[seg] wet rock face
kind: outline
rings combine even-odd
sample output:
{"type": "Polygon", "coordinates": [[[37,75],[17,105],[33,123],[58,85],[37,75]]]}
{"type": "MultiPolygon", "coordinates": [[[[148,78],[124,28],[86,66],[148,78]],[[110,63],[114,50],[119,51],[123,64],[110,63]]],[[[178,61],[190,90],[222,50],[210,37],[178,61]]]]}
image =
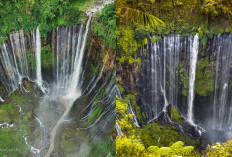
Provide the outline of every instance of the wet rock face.
{"type": "Polygon", "coordinates": [[[140,90],[142,87],[141,80],[142,78],[141,73],[139,69],[140,69],[138,63],[134,62],[136,63],[129,64],[127,61],[123,63],[118,67],[116,73],[117,71],[117,78],[118,78],[120,83],[128,89],[133,92],[135,92],[140,91],[140,90]]]}
{"type": "Polygon", "coordinates": [[[191,124],[183,117],[175,107],[170,104],[167,106],[166,106],[165,110],[162,111],[157,118],[152,121],[159,123],[157,124],[167,126],[172,126],[176,127],[179,132],[184,132],[184,133],[189,135],[194,138],[201,139],[202,134],[203,130],[201,127],[191,124]]]}

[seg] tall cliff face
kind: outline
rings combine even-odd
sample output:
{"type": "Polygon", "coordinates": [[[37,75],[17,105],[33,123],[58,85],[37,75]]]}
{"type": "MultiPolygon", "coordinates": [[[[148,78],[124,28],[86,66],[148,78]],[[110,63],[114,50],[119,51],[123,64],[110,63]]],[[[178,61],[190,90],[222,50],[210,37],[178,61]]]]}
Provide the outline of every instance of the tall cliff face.
{"type": "Polygon", "coordinates": [[[231,93],[230,79],[231,79],[231,46],[232,39],[230,34],[215,35],[213,38],[208,40],[205,48],[200,41],[194,49],[194,37],[190,36],[184,37],[180,35],[173,35],[163,36],[165,37],[156,42],[152,42],[152,36],[147,45],[147,50],[141,58],[142,62],[141,71],[137,63],[130,64],[127,62],[121,63],[120,70],[117,74],[120,82],[131,92],[138,92],[137,99],[137,103],[146,115],[146,121],[148,122],[158,116],[158,115],[163,109],[165,105],[170,104],[175,105],[184,117],[188,118],[192,113],[194,122],[205,128],[224,130],[231,129],[231,99],[229,96],[231,93]],[[191,70],[193,58],[192,54],[197,50],[198,51],[195,73],[194,84],[194,88],[192,109],[189,101],[190,97],[191,81],[191,74],[194,72],[191,70]]]}

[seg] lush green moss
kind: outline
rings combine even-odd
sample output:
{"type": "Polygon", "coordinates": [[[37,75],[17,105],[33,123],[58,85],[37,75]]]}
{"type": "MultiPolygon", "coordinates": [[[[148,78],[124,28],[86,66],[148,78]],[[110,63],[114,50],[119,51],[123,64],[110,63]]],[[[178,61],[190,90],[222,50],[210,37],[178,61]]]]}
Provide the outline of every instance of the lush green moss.
{"type": "Polygon", "coordinates": [[[62,151],[69,153],[70,153],[74,152],[78,150],[80,146],[80,143],[84,141],[84,134],[81,130],[77,130],[77,131],[70,128],[65,128],[62,134],[61,139],[60,146],[62,151]]]}
{"type": "Polygon", "coordinates": [[[18,112],[18,108],[16,108],[16,106],[12,104],[3,104],[5,105],[1,105],[0,108],[0,122],[18,122],[18,120],[19,120],[17,116],[19,115],[18,112]]]}
{"type": "Polygon", "coordinates": [[[96,118],[100,116],[103,110],[103,107],[102,106],[98,106],[90,115],[88,121],[91,121],[96,118]]]}
{"type": "Polygon", "coordinates": [[[3,129],[0,129],[0,156],[10,156],[19,157],[26,156],[28,152],[28,148],[25,142],[21,133],[18,129],[12,128],[7,128],[3,129]]]}
{"type": "Polygon", "coordinates": [[[91,146],[91,157],[99,157],[100,153],[102,157],[103,156],[107,156],[108,157],[108,155],[111,156],[109,155],[113,156],[111,155],[115,153],[112,153],[115,151],[111,141],[102,141],[104,142],[93,143],[91,146]]]}
{"type": "MultiPolygon", "coordinates": [[[[188,74],[185,73],[185,69],[184,64],[185,63],[180,64],[180,68],[179,72],[180,78],[180,85],[182,85],[182,87],[181,94],[182,94],[186,96],[188,95],[189,82],[189,78],[188,74]]],[[[177,72],[178,74],[178,71],[177,72]]]]}
{"type": "Polygon", "coordinates": [[[94,102],[97,103],[104,97],[105,93],[105,88],[102,88],[100,92],[95,99],[94,102]]]}
{"type": "Polygon", "coordinates": [[[170,112],[171,120],[179,124],[181,123],[182,119],[181,115],[180,114],[176,108],[175,107],[171,107],[170,112]]]}
{"type": "Polygon", "coordinates": [[[31,69],[34,70],[36,69],[36,59],[34,56],[33,58],[31,52],[27,52],[27,56],[28,64],[29,64],[31,69]]]}
{"type": "Polygon", "coordinates": [[[179,132],[175,127],[171,127],[161,126],[159,124],[155,123],[151,123],[143,127],[140,134],[141,139],[145,146],[146,147],[153,145],[160,147],[165,146],[170,146],[177,141],[182,141],[188,145],[193,145],[191,146],[199,147],[200,142],[198,141],[200,140],[193,139],[189,136],[184,134],[184,133],[179,132]]]}
{"type": "Polygon", "coordinates": [[[209,60],[206,58],[202,58],[197,62],[196,77],[195,90],[198,95],[203,96],[207,96],[212,92],[214,87],[214,83],[213,79],[212,72],[209,66],[210,64],[209,60]]]}
{"type": "Polygon", "coordinates": [[[53,55],[52,54],[51,47],[52,46],[48,45],[44,47],[43,46],[41,52],[42,68],[50,68],[55,61],[55,59],[53,55]]]}

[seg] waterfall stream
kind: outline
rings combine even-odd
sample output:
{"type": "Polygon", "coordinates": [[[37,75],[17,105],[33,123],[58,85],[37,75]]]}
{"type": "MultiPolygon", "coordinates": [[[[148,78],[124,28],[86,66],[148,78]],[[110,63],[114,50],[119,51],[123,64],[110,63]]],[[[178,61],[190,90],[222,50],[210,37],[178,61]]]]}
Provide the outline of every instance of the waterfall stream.
{"type": "Polygon", "coordinates": [[[44,88],[43,87],[42,77],[41,64],[41,41],[40,37],[39,26],[36,30],[36,49],[35,53],[36,61],[36,81],[38,85],[43,92],[45,92],[44,88]]]}
{"type": "Polygon", "coordinates": [[[232,94],[231,87],[231,76],[232,76],[231,72],[232,66],[231,68],[232,60],[232,36],[231,34],[229,35],[218,35],[214,37],[213,41],[215,50],[217,51],[216,58],[216,70],[215,74],[213,102],[212,101],[213,107],[213,119],[209,125],[213,125],[212,126],[213,129],[226,130],[231,130],[232,128],[232,100],[230,96],[232,94]]]}
{"type": "Polygon", "coordinates": [[[198,58],[202,60],[202,47],[197,34],[194,36],[185,36],[170,34],[153,43],[151,41],[148,43],[149,49],[142,65],[143,83],[144,88],[141,95],[142,99],[141,107],[145,113],[146,119],[148,123],[157,117],[163,110],[167,104],[173,104],[181,113],[193,126],[200,125],[201,127],[218,130],[232,130],[232,100],[230,96],[232,93],[231,83],[232,75],[232,45],[232,35],[228,34],[216,35],[207,44],[208,48],[204,50],[207,55],[206,59],[208,62],[207,66],[212,74],[213,76],[209,78],[214,80],[213,86],[214,90],[207,95],[209,96],[200,96],[196,94],[195,85],[196,78],[199,73],[197,73],[198,58]]]}
{"type": "MultiPolygon", "coordinates": [[[[54,148],[54,144],[57,130],[63,122],[68,113],[70,112],[72,105],[76,99],[80,96],[81,96],[81,90],[79,87],[77,90],[78,84],[79,86],[80,75],[82,71],[82,64],[83,56],[85,48],[87,36],[91,20],[91,14],[86,25],[86,29],[83,38],[83,42],[81,39],[82,27],[82,25],[80,29],[78,41],[78,45],[75,53],[76,57],[75,58],[72,66],[73,68],[71,75],[72,76],[70,80],[68,80],[66,79],[65,85],[69,85],[66,87],[68,87],[66,91],[64,91],[68,93],[64,93],[65,95],[60,98],[61,103],[65,106],[65,111],[61,117],[53,128],[51,132],[50,142],[50,146],[45,156],[46,157],[50,157],[50,155],[52,152],[54,148]],[[81,40],[82,42],[80,45],[81,40]]],[[[66,54],[68,54],[64,51],[61,53],[66,54]]],[[[62,77],[66,78],[66,76],[64,76],[62,77]]]]}
{"type": "Polygon", "coordinates": [[[198,35],[197,33],[194,37],[194,39],[192,43],[191,41],[190,48],[190,64],[189,81],[189,85],[188,102],[188,109],[187,118],[190,123],[194,124],[193,114],[193,110],[194,92],[195,85],[196,69],[198,56],[199,42],[198,35]]]}
{"type": "Polygon", "coordinates": [[[5,101],[1,98],[3,97],[0,97],[0,101],[3,102],[5,101]]]}

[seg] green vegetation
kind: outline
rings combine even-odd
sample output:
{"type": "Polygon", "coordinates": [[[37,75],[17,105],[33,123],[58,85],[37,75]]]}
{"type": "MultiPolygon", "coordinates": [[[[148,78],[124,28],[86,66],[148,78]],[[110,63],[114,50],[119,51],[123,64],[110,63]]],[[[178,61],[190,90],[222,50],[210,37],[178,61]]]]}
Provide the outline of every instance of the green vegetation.
{"type": "Polygon", "coordinates": [[[45,37],[47,33],[57,26],[64,25],[70,25],[77,24],[81,22],[81,17],[84,15],[82,10],[86,7],[85,4],[93,1],[87,0],[48,0],[50,1],[44,0],[30,0],[10,1],[0,0],[0,26],[1,24],[0,36],[1,42],[5,40],[8,34],[13,30],[17,30],[24,29],[27,33],[31,30],[35,30],[39,26],[42,36],[45,37]]]}
{"type": "MultiPolygon", "coordinates": [[[[231,157],[232,140],[228,140],[227,142],[223,143],[217,143],[211,146],[209,145],[205,151],[202,150],[199,139],[195,139],[184,133],[179,131],[176,127],[172,126],[164,126],[154,122],[144,125],[140,128],[136,128],[136,126],[132,119],[132,115],[128,111],[129,100],[134,103],[135,101],[135,95],[130,94],[124,97],[127,98],[116,98],[116,114],[118,118],[116,121],[119,124],[122,131],[122,135],[116,137],[116,157],[149,157],[178,156],[183,157],[192,156],[221,157],[231,157]],[[188,145],[190,146],[184,146],[184,144],[188,145]]],[[[181,117],[178,111],[173,107],[170,110],[171,117],[175,122],[180,123],[181,121],[181,117]]]]}
{"type": "MultiPolygon", "coordinates": [[[[194,150],[194,146],[184,146],[184,143],[180,141],[175,141],[181,139],[177,130],[172,127],[168,129],[155,123],[150,123],[152,124],[147,125],[143,128],[136,128],[134,123],[132,121],[132,115],[128,113],[127,106],[129,102],[127,99],[123,99],[117,98],[116,103],[116,113],[118,118],[117,122],[120,126],[123,134],[119,136],[117,136],[116,141],[116,156],[119,157],[150,157],[173,156],[194,156],[197,154],[192,150],[194,150]],[[157,141],[160,137],[161,142],[157,141]],[[165,147],[169,145],[171,147],[165,147]]],[[[189,142],[186,137],[182,137],[185,141],[189,142]]],[[[188,137],[189,140],[191,141],[190,137],[188,137]]]]}
{"type": "MultiPolygon", "coordinates": [[[[194,35],[198,33],[200,41],[201,54],[197,63],[195,89],[196,94],[200,96],[209,96],[213,89],[213,66],[210,64],[214,64],[205,52],[208,40],[213,38],[214,35],[220,34],[225,32],[232,33],[232,3],[228,0],[194,0],[190,1],[182,0],[135,0],[120,0],[115,2],[117,3],[117,33],[117,65],[121,68],[127,69],[130,64],[137,62],[139,65],[142,57],[146,62],[146,54],[148,39],[153,44],[162,37],[169,34],[181,34],[183,37],[189,35],[194,35]],[[154,35],[157,37],[148,38],[154,35]]],[[[132,116],[127,112],[127,105],[130,105],[128,99],[134,104],[135,100],[135,94],[126,95],[132,91],[123,89],[119,84],[125,84],[129,81],[120,79],[117,83],[123,93],[124,99],[116,98],[116,113],[118,118],[117,122],[120,126],[123,134],[116,139],[116,156],[146,156],[203,156],[231,156],[231,142],[209,146],[205,154],[200,154],[200,143],[198,139],[194,139],[187,135],[178,131],[177,128],[169,126],[162,126],[154,122],[142,126],[142,128],[136,128],[132,120],[132,116]],[[191,146],[183,149],[184,143],[191,146]],[[182,150],[178,150],[172,150],[173,147],[177,147],[182,150]],[[179,155],[178,152],[187,152],[179,155]]],[[[179,68],[176,72],[179,76],[180,85],[178,88],[184,96],[188,96],[189,80],[189,73],[188,69],[189,63],[185,62],[185,58],[183,58],[183,62],[179,63],[179,68]]],[[[171,119],[177,123],[181,123],[181,116],[175,108],[171,108],[170,113],[171,119]]],[[[140,112],[142,109],[135,107],[137,118],[140,119],[140,112]]],[[[169,86],[169,81],[166,85],[169,86]]]]}
{"type": "Polygon", "coordinates": [[[100,116],[102,112],[103,108],[102,106],[98,106],[91,114],[89,117],[88,121],[91,121],[96,118],[100,116]]]}
{"type": "Polygon", "coordinates": [[[209,60],[207,59],[202,58],[197,62],[196,77],[195,89],[196,93],[200,96],[207,96],[213,91],[214,87],[214,83],[213,79],[212,72],[209,66],[210,64],[209,60]]]}
{"type": "Polygon", "coordinates": [[[170,110],[170,116],[171,120],[179,124],[181,123],[182,119],[182,118],[179,112],[175,107],[171,107],[170,110]]]}
{"type": "Polygon", "coordinates": [[[65,128],[65,129],[62,134],[60,145],[62,151],[64,151],[68,153],[74,152],[80,147],[80,143],[76,141],[77,139],[81,141],[83,141],[84,135],[82,131],[77,131],[70,128],[65,128]]]}
{"type": "Polygon", "coordinates": [[[10,156],[19,157],[26,156],[28,152],[28,148],[24,141],[22,133],[17,129],[15,128],[3,128],[5,129],[0,129],[0,156],[10,156]]]}
{"type": "Polygon", "coordinates": [[[141,140],[146,148],[152,145],[154,145],[160,147],[164,146],[166,147],[170,146],[176,142],[179,141],[183,141],[185,144],[193,146],[196,148],[199,147],[200,143],[200,141],[196,139],[194,139],[187,135],[183,133],[178,131],[175,127],[161,126],[159,124],[155,123],[151,123],[144,126],[145,127],[141,130],[141,134],[140,136],[141,140]]]}
{"type": "Polygon", "coordinates": [[[110,152],[114,152],[115,147],[113,147],[112,142],[108,141],[104,141],[102,142],[98,141],[100,142],[94,143],[91,145],[91,157],[99,157],[99,154],[104,155],[102,154],[107,154],[107,156],[105,157],[113,157],[113,155],[115,155],[110,152]]]}
{"type": "Polygon", "coordinates": [[[208,157],[231,157],[232,151],[232,140],[228,140],[227,142],[223,143],[215,143],[214,145],[210,146],[210,144],[207,148],[206,155],[208,157]]]}
{"type": "Polygon", "coordinates": [[[125,91],[124,90],[124,89],[119,82],[119,81],[116,77],[116,83],[119,90],[121,94],[122,95],[123,95],[125,91]]]}
{"type": "MultiPolygon", "coordinates": [[[[196,75],[195,88],[195,92],[200,96],[207,96],[213,91],[214,85],[212,84],[214,84],[212,72],[210,68],[210,64],[213,64],[207,58],[203,58],[199,60],[198,60],[197,64],[196,75]]],[[[179,72],[180,76],[180,84],[182,85],[182,89],[181,93],[186,96],[188,95],[189,81],[189,74],[185,72],[184,62],[181,65],[180,63],[180,68],[179,72]]]]}
{"type": "MultiPolygon", "coordinates": [[[[31,135],[32,129],[33,124],[32,107],[34,104],[34,94],[31,94],[31,91],[34,91],[33,84],[25,79],[24,79],[22,84],[27,91],[28,89],[28,93],[24,93],[21,91],[16,91],[6,98],[4,103],[0,106],[0,123],[6,122],[10,124],[14,124],[14,127],[6,128],[4,128],[0,127],[0,156],[18,157],[27,156],[29,151],[24,139],[23,136],[26,136],[31,135]]],[[[30,141],[29,137],[28,136],[28,141],[30,141]]]]}
{"type": "Polygon", "coordinates": [[[52,54],[51,47],[52,46],[48,45],[43,47],[42,48],[41,52],[42,68],[48,68],[52,66],[53,63],[54,65],[55,59],[53,55],[52,54]]]}
{"type": "Polygon", "coordinates": [[[125,96],[132,102],[133,107],[134,107],[137,119],[141,124],[144,124],[145,122],[145,117],[146,119],[144,112],[142,112],[140,107],[138,106],[136,102],[136,98],[135,94],[129,94],[125,96]]]}
{"type": "Polygon", "coordinates": [[[36,58],[32,56],[31,52],[27,52],[27,57],[28,63],[30,66],[32,70],[36,69],[36,58]]]}
{"type": "Polygon", "coordinates": [[[182,85],[181,95],[182,94],[186,96],[188,95],[189,81],[189,76],[190,75],[186,74],[185,70],[184,63],[183,63],[179,65],[180,67],[179,73],[180,77],[180,85],[182,85]]]}
{"type": "Polygon", "coordinates": [[[94,101],[94,103],[97,103],[104,97],[105,93],[105,88],[102,88],[100,91],[100,92],[97,96],[94,101]]]}
{"type": "MultiPolygon", "coordinates": [[[[127,60],[129,60],[129,64],[136,62],[140,65],[138,66],[141,67],[141,61],[139,57],[138,56],[138,50],[140,53],[140,55],[146,55],[147,43],[147,38],[155,26],[164,26],[164,23],[158,18],[148,12],[145,12],[138,7],[135,7],[135,5],[139,5],[140,2],[136,2],[137,4],[131,1],[123,0],[121,0],[116,2],[117,4],[117,8],[116,12],[117,18],[117,29],[116,33],[117,39],[117,48],[120,52],[120,59],[116,59],[119,60],[119,66],[123,62],[127,60]]],[[[142,0],[141,3],[143,3],[142,0]]]]}
{"type": "Polygon", "coordinates": [[[14,107],[16,106],[12,104],[5,104],[1,106],[0,109],[0,123],[3,122],[10,122],[8,123],[16,122],[18,121],[18,117],[16,116],[18,116],[17,111],[18,113],[18,108],[14,107]]]}
{"type": "Polygon", "coordinates": [[[116,30],[116,14],[115,16],[116,10],[116,4],[114,3],[112,3],[108,5],[99,13],[98,14],[95,21],[93,21],[92,26],[93,32],[98,36],[100,36],[104,44],[111,48],[115,49],[116,47],[116,38],[115,34],[116,30]]]}

